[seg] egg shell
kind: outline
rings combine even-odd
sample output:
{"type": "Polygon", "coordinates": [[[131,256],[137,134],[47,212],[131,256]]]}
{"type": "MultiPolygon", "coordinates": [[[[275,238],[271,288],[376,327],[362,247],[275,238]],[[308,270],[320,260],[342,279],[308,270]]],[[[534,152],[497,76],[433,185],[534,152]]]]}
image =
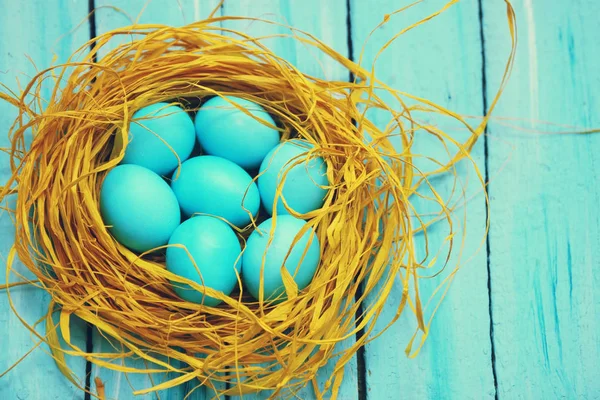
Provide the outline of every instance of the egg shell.
{"type": "Polygon", "coordinates": [[[187,216],[197,213],[209,214],[222,217],[231,223],[239,227],[247,226],[251,221],[249,213],[256,217],[260,206],[260,195],[257,187],[248,173],[234,163],[223,158],[212,156],[201,156],[192,158],[183,163],[181,167],[174,172],[171,185],[183,212],[187,216]]]}
{"type": "Polygon", "coordinates": [[[275,122],[262,106],[258,104],[245,99],[233,96],[224,96],[224,98],[218,96],[210,99],[200,108],[195,118],[195,125],[197,137],[205,153],[225,158],[246,169],[254,170],[258,168],[268,152],[280,142],[280,136],[278,130],[270,127],[242,111],[239,107],[242,107],[255,117],[275,127],[275,122]]]}
{"type": "Polygon", "coordinates": [[[174,150],[182,163],[191,155],[195,142],[195,131],[193,122],[189,115],[180,107],[166,103],[157,103],[142,108],[133,114],[133,120],[129,126],[129,142],[126,148],[124,157],[120,164],[133,164],[145,167],[160,175],[169,175],[179,164],[177,158],[173,152],[174,150]]]}
{"type": "MultiPolygon", "coordinates": [[[[307,153],[313,146],[306,141],[294,139],[280,144],[271,151],[265,158],[260,168],[260,174],[258,178],[258,185],[263,205],[269,214],[273,215],[273,205],[278,185],[285,179],[282,194],[290,208],[296,212],[302,214],[318,209],[322,206],[328,190],[322,186],[328,186],[327,171],[327,166],[323,158],[317,157],[307,160],[307,153]]],[[[277,214],[289,214],[280,196],[277,203],[277,214]]]]}
{"type": "Polygon", "coordinates": [[[307,223],[290,215],[278,215],[274,227],[272,218],[265,221],[251,234],[247,241],[243,256],[243,262],[244,268],[242,278],[244,285],[253,297],[258,300],[261,280],[261,272],[264,257],[263,283],[264,299],[274,302],[279,302],[285,300],[286,296],[281,273],[281,266],[285,263],[285,267],[295,280],[299,290],[304,289],[312,280],[318,266],[320,258],[320,247],[318,239],[310,227],[291,248],[296,236],[307,223]],[[269,245],[270,236],[273,231],[273,239],[269,245]],[[290,253],[286,260],[289,251],[290,253]]]}
{"type": "Polygon", "coordinates": [[[133,250],[143,252],[166,244],[173,232],[180,222],[180,209],[175,195],[167,183],[159,176],[150,170],[140,166],[131,164],[118,166],[109,171],[102,184],[100,192],[100,209],[103,220],[112,234],[120,243],[133,250]]]}
{"type": "MultiPolygon", "coordinates": [[[[197,216],[182,223],[174,232],[169,241],[169,246],[166,252],[166,267],[170,272],[193,281],[199,284],[222,292],[227,295],[234,289],[238,282],[236,272],[241,274],[242,264],[240,243],[233,229],[223,221],[210,216],[197,216]],[[177,244],[185,246],[188,252],[180,247],[172,247],[177,244]],[[190,256],[195,261],[196,265],[191,261],[190,256]]],[[[175,292],[184,300],[196,303],[203,303],[208,306],[216,306],[222,301],[194,289],[190,285],[176,282],[172,282],[175,292]]]]}

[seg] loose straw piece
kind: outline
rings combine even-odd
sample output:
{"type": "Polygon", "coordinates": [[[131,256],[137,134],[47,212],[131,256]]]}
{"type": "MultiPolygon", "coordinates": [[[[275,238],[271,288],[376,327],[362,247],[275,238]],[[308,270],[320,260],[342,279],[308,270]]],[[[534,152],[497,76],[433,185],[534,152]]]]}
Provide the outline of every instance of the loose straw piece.
{"type": "MultiPolygon", "coordinates": [[[[370,334],[397,279],[403,290],[393,322],[410,306],[424,341],[430,321],[425,320],[418,289],[419,271],[425,267],[415,254],[415,233],[426,237],[430,223],[419,217],[411,201],[419,186],[428,185],[434,196],[429,200],[441,206],[437,217],[452,226],[453,207],[442,200],[428,180],[434,173],[451,172],[460,159],[470,159],[469,152],[486,125],[488,116],[476,127],[472,127],[460,116],[430,102],[390,88],[376,78],[372,70],[348,60],[312,36],[292,28],[294,38],[338,61],[358,78],[353,82],[328,81],[305,75],[262,45],[260,40],[228,29],[225,36],[213,24],[238,17],[217,17],[179,28],[155,25],[137,25],[108,32],[95,39],[96,47],[88,54],[89,42],[72,59],[83,59],[39,72],[19,96],[0,94],[19,109],[19,116],[10,130],[12,175],[0,193],[0,201],[16,191],[19,195],[14,213],[16,232],[14,251],[52,297],[52,305],[62,305],[59,327],[67,348],[61,348],[56,332],[42,339],[48,342],[64,373],[68,373],[64,355],[82,356],[101,367],[128,373],[170,372],[172,379],[134,392],[138,394],[166,389],[191,381],[214,388],[219,382],[231,384],[218,394],[239,395],[270,389],[274,396],[289,396],[309,382],[318,390],[314,376],[335,355],[337,363],[323,390],[335,399],[342,380],[343,368],[360,346],[373,339],[370,334]],[[207,307],[177,299],[168,280],[176,279],[203,291],[201,286],[168,273],[159,250],[139,257],[115,241],[103,224],[98,205],[99,188],[106,172],[118,164],[123,156],[133,112],[155,102],[178,102],[191,111],[198,108],[200,99],[215,96],[236,95],[261,104],[279,122],[285,139],[294,134],[315,144],[308,157],[322,156],[327,162],[330,190],[322,209],[307,214],[322,246],[321,264],[311,285],[297,294],[292,284],[287,287],[290,299],[277,305],[258,304],[239,289],[230,297],[206,288],[206,293],[225,302],[219,307],[207,307]],[[102,334],[125,349],[121,354],[88,354],[70,342],[69,321],[72,314],[96,326],[102,334]],[[458,149],[448,163],[439,163],[439,169],[428,174],[415,168],[412,147],[416,135],[431,135],[458,149]],[[436,128],[419,122],[412,115],[422,111],[457,120],[472,133],[463,145],[436,128]],[[367,118],[369,109],[385,110],[391,121],[383,130],[367,118]],[[116,37],[128,41],[95,62],[94,55],[116,37]],[[362,331],[366,333],[351,346],[337,355],[334,345],[362,331]],[[121,363],[125,356],[135,356],[149,362],[147,368],[133,368],[121,363]],[[55,87],[49,99],[41,99],[42,82],[54,78],[55,87]],[[398,153],[391,144],[390,135],[399,135],[404,148],[398,153]],[[393,97],[395,104],[384,103],[379,94],[384,91],[393,97]],[[26,132],[34,133],[30,147],[26,145],[26,132]]],[[[514,54],[514,13],[506,1],[513,47],[505,73],[508,77],[514,54]]],[[[104,397],[104,385],[97,380],[98,396],[104,397]]],[[[7,263],[7,279],[13,261],[7,263]]],[[[426,18],[403,32],[430,19],[426,18]]]]}

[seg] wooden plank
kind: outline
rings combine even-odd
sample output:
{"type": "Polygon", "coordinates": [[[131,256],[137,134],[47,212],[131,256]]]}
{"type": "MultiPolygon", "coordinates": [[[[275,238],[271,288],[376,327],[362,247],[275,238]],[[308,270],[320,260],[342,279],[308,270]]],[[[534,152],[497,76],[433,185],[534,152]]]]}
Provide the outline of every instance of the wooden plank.
{"type": "MultiPolygon", "coordinates": [[[[494,398],[494,385],[491,363],[486,262],[485,248],[481,248],[485,230],[485,202],[473,168],[462,162],[458,171],[463,185],[468,177],[467,197],[475,196],[468,206],[457,210],[455,222],[462,222],[466,212],[466,229],[457,228],[455,249],[444,274],[437,278],[421,280],[420,291],[424,303],[459,261],[458,252],[462,234],[466,234],[461,262],[464,266],[457,275],[429,330],[429,337],[416,359],[408,359],[403,353],[416,327],[415,318],[408,306],[401,318],[381,336],[366,346],[365,353],[367,399],[409,398],[414,399],[443,399],[494,398]]],[[[407,33],[391,45],[377,61],[375,72],[377,77],[392,87],[427,99],[462,114],[482,115],[482,65],[477,0],[466,0],[454,6],[438,17],[407,33]]],[[[440,0],[424,2],[390,18],[389,23],[375,33],[364,48],[363,65],[370,68],[379,49],[400,30],[442,8],[448,2],[440,0]]],[[[372,29],[383,20],[384,15],[410,3],[393,1],[380,1],[375,8],[370,2],[351,0],[352,41],[354,50],[354,58],[358,60],[364,43],[372,29]]],[[[440,223],[427,230],[430,252],[424,264],[433,263],[433,271],[439,270],[446,252],[435,263],[434,256],[438,249],[447,247],[444,241],[449,232],[447,224],[440,223]]],[[[443,161],[450,159],[438,141],[421,131],[416,135],[413,153],[443,161]]],[[[372,334],[377,334],[393,319],[401,300],[402,282],[398,279],[372,334]]],[[[469,133],[447,120],[416,113],[415,117],[433,123],[460,141],[464,141],[469,133]]],[[[431,182],[444,199],[448,199],[453,184],[447,175],[431,182]]],[[[419,213],[439,212],[440,207],[412,196],[411,201],[419,213]]],[[[483,144],[478,142],[472,154],[478,168],[484,170],[483,144]]],[[[383,129],[389,121],[389,114],[370,112],[369,116],[383,129]]],[[[414,162],[423,172],[432,171],[438,166],[421,157],[414,162]]],[[[424,238],[420,233],[415,237],[418,257],[425,257],[424,238]]],[[[424,313],[427,322],[432,310],[431,305],[424,313]]],[[[368,299],[372,301],[376,295],[371,294],[368,299]]]]}
{"type": "MultiPolygon", "coordinates": [[[[282,24],[289,25],[312,34],[343,55],[347,55],[346,22],[346,9],[345,2],[341,0],[322,2],[311,1],[305,2],[282,2],[274,0],[259,0],[254,2],[226,0],[223,5],[223,15],[239,16],[266,19],[282,24]]],[[[261,41],[266,45],[276,54],[284,58],[303,72],[321,78],[344,80],[348,80],[348,72],[336,62],[324,56],[310,47],[302,44],[292,38],[278,37],[261,41]]],[[[290,30],[280,26],[241,20],[243,21],[223,21],[223,27],[234,29],[256,37],[278,34],[291,34],[290,30]]]]}
{"type": "MultiPolygon", "coordinates": [[[[219,4],[218,0],[184,0],[180,1],[166,0],[155,0],[148,2],[132,2],[124,0],[96,0],[97,35],[124,26],[131,25],[136,21],[142,24],[162,24],[174,26],[181,26],[207,17],[219,4]]],[[[92,372],[93,377],[99,376],[106,384],[106,397],[112,399],[131,398],[133,389],[137,390],[150,387],[175,376],[170,375],[125,374],[108,370],[94,366],[92,372]]],[[[192,382],[169,390],[136,397],[136,399],[169,399],[178,400],[182,399],[194,384],[192,382]]],[[[99,332],[95,330],[94,339],[94,352],[110,352],[115,351],[110,344],[99,332]]],[[[189,396],[188,400],[201,400],[206,398],[205,387],[193,391],[193,395],[189,396]]],[[[139,359],[129,359],[124,361],[126,365],[141,368],[145,367],[144,361],[139,359]]],[[[122,38],[122,40],[115,40],[107,50],[130,39],[122,38]]],[[[107,52],[101,51],[100,56],[107,52]]]]}
{"type": "MultiPolygon", "coordinates": [[[[347,13],[345,0],[338,0],[323,2],[312,0],[298,2],[270,0],[248,1],[234,1],[226,0],[223,7],[223,15],[254,17],[277,21],[311,33],[343,55],[347,55],[346,23],[347,13]]],[[[348,80],[348,72],[316,51],[290,38],[279,37],[264,40],[263,43],[278,55],[290,62],[301,71],[322,78],[344,80],[348,80]]],[[[289,29],[257,22],[241,21],[223,21],[223,27],[237,30],[256,37],[277,34],[290,34],[289,29]]],[[[357,375],[356,356],[346,365],[344,379],[339,395],[340,399],[348,400],[357,398],[357,375]]],[[[335,363],[331,361],[319,371],[318,382],[322,389],[326,380],[331,377],[335,363]]],[[[297,398],[306,399],[316,398],[312,387],[306,387],[296,394],[297,398]]],[[[255,395],[245,395],[243,399],[263,399],[269,396],[269,392],[262,392],[255,395]]],[[[353,338],[339,345],[335,351],[345,349],[354,342],[353,338]]],[[[233,395],[232,399],[240,398],[233,395]]]]}
{"type": "MultiPolygon", "coordinates": [[[[600,396],[597,362],[600,357],[600,299],[596,292],[600,279],[600,168],[600,136],[547,135],[506,127],[507,122],[525,129],[550,132],[600,127],[600,78],[597,55],[600,51],[600,43],[597,39],[600,4],[597,0],[540,3],[530,0],[515,1],[519,41],[514,72],[495,115],[523,119],[519,121],[494,120],[490,126],[489,162],[491,205],[490,260],[496,367],[499,398],[524,399],[550,398],[591,399],[600,396]],[[578,127],[570,128],[535,123],[541,120],[578,127]]],[[[486,2],[483,9],[488,100],[497,87],[508,49],[504,2],[486,2]]]]}
{"type": "MultiPolygon", "coordinates": [[[[17,77],[22,89],[38,70],[51,66],[55,54],[58,62],[65,62],[73,51],[88,40],[88,23],[84,23],[77,31],[71,32],[87,16],[87,3],[69,4],[63,0],[25,2],[3,2],[0,17],[0,81],[12,90],[18,91],[17,77]]],[[[40,345],[15,368],[0,379],[0,397],[8,399],[59,399],[83,397],[82,393],[62,375],[49,353],[48,345],[40,345]]],[[[10,309],[6,291],[0,291],[0,355],[0,374],[6,370],[28,352],[39,341],[21,323],[10,309]]],[[[22,286],[10,290],[11,298],[20,316],[31,325],[47,313],[50,297],[44,290],[22,286]]],[[[10,215],[4,211],[0,211],[0,256],[2,265],[6,266],[8,252],[14,241],[14,227],[10,215]]],[[[0,100],[0,148],[9,147],[8,130],[17,115],[17,109],[0,100]]],[[[85,350],[86,338],[85,324],[78,320],[71,323],[72,343],[85,350]]],[[[85,359],[67,357],[68,365],[79,378],[79,384],[85,387],[85,359]]],[[[0,184],[4,184],[10,176],[9,157],[3,151],[0,155],[0,184]]],[[[12,269],[30,278],[34,275],[17,260],[12,269]]],[[[41,336],[46,334],[46,323],[41,323],[36,330],[41,336]]],[[[42,91],[42,96],[49,96],[51,85],[49,80],[42,91]]],[[[7,283],[4,268],[0,278],[0,284],[7,283]]],[[[14,207],[15,197],[2,205],[14,207]]],[[[10,282],[20,281],[13,273],[9,278],[10,282]]]]}
{"type": "MultiPolygon", "coordinates": [[[[98,35],[109,31],[136,23],[143,24],[162,24],[174,26],[182,26],[208,17],[219,4],[219,0],[157,0],[134,2],[123,0],[110,1],[106,0],[95,0],[97,28],[98,35]]],[[[123,36],[116,38],[111,42],[111,46],[106,46],[105,50],[100,52],[100,56],[104,55],[106,51],[128,41],[135,40],[135,36],[123,36]]]]}

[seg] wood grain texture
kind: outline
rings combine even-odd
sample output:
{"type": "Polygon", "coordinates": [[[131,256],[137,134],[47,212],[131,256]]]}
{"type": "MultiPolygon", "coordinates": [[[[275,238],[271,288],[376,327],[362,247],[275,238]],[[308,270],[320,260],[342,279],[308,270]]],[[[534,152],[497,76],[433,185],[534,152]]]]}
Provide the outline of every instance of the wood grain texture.
{"type": "MultiPolygon", "coordinates": [[[[489,160],[491,206],[490,259],[496,364],[499,399],[600,399],[600,383],[597,364],[600,357],[600,298],[596,292],[600,279],[600,136],[538,134],[514,129],[497,120],[490,125],[489,160]]],[[[539,2],[519,0],[514,2],[519,32],[518,52],[513,74],[496,115],[524,119],[513,123],[523,128],[555,132],[571,129],[529,122],[539,120],[585,128],[600,127],[600,83],[598,27],[600,4],[597,0],[539,2]]],[[[498,85],[507,51],[507,26],[499,16],[505,14],[505,7],[499,2],[486,2],[483,8],[488,99],[498,85]]]]}
{"type": "MultiPolygon", "coordinates": [[[[40,70],[52,66],[54,54],[59,62],[65,62],[72,52],[88,40],[88,25],[84,23],[79,30],[69,33],[87,16],[87,4],[63,0],[50,0],[43,2],[22,2],[0,1],[0,82],[16,92],[28,83],[36,72],[36,68],[40,70]]],[[[82,398],[82,394],[60,373],[45,344],[36,349],[14,369],[0,379],[0,399],[25,399],[34,400],[82,398]]],[[[5,291],[0,291],[0,374],[28,352],[39,341],[21,323],[9,308],[9,301],[5,291]]],[[[48,312],[49,295],[41,289],[22,286],[10,290],[11,298],[18,312],[29,324],[33,324],[48,312]]],[[[9,250],[14,241],[14,227],[10,215],[4,211],[0,211],[0,265],[5,266],[9,250]]],[[[9,147],[8,130],[17,115],[17,109],[0,100],[0,148],[9,147]]],[[[80,320],[71,322],[72,343],[85,350],[85,325],[80,320]]],[[[69,366],[79,378],[80,384],[85,385],[85,360],[67,358],[69,366]]],[[[4,184],[10,175],[8,156],[3,151],[0,155],[0,184],[4,184]]],[[[12,267],[29,278],[34,276],[17,260],[12,267]]],[[[41,96],[49,96],[52,83],[48,82],[41,96]]],[[[38,334],[45,335],[46,325],[42,322],[37,328],[38,334]]],[[[6,282],[6,272],[2,267],[0,285],[6,282]]],[[[16,198],[12,197],[6,204],[14,208],[16,198]]],[[[12,282],[21,280],[13,274],[7,279],[12,282]]]]}
{"type": "MultiPolygon", "coordinates": [[[[348,55],[346,35],[346,22],[347,14],[345,0],[338,0],[323,2],[312,0],[299,2],[295,1],[262,0],[256,1],[243,1],[225,0],[222,13],[225,15],[261,18],[289,25],[314,35],[343,55],[348,55]]],[[[341,80],[348,80],[348,72],[335,62],[323,56],[317,51],[290,38],[269,38],[263,41],[273,52],[289,61],[302,72],[322,78],[341,80]]],[[[290,34],[290,30],[285,28],[258,22],[242,21],[224,21],[223,28],[232,28],[256,37],[278,34],[290,34]]],[[[339,395],[339,399],[350,400],[358,397],[356,356],[345,368],[344,380],[339,395]]],[[[334,359],[319,371],[318,382],[321,388],[333,373],[334,359]]],[[[307,386],[296,394],[298,399],[315,399],[313,388],[307,386]]],[[[269,392],[262,392],[258,394],[243,396],[244,399],[267,399],[269,392]]],[[[338,346],[336,350],[344,349],[353,343],[352,338],[338,346]]],[[[241,397],[232,397],[233,400],[241,397]]]]}
{"type": "MultiPolygon", "coordinates": [[[[208,17],[219,4],[219,0],[161,0],[139,1],[115,0],[95,0],[97,28],[97,34],[99,35],[108,31],[137,23],[142,24],[161,24],[173,26],[182,26],[208,17]]],[[[105,51],[100,51],[101,56],[108,50],[126,42],[137,39],[132,35],[128,36],[124,35],[114,39],[105,51]]]]}
{"type": "MultiPolygon", "coordinates": [[[[216,0],[153,0],[149,2],[143,1],[109,0],[95,0],[97,35],[137,22],[141,24],[161,24],[175,26],[181,26],[207,17],[220,3],[216,0]]],[[[128,399],[133,398],[132,391],[147,388],[169,379],[175,378],[174,374],[123,374],[94,366],[92,370],[93,377],[98,376],[103,380],[106,386],[106,394],[108,399],[128,399]]],[[[134,397],[138,399],[181,400],[195,384],[191,382],[172,389],[134,397]]],[[[96,330],[94,334],[93,344],[95,352],[112,352],[116,351],[106,339],[96,330]]],[[[194,391],[187,399],[191,400],[202,400],[206,398],[205,388],[201,387],[194,391]]],[[[141,359],[126,359],[124,364],[138,368],[144,368],[146,364],[141,359]]],[[[131,36],[117,39],[104,51],[99,52],[101,57],[109,49],[122,43],[126,40],[132,40],[131,36]]]]}
{"type": "MultiPolygon", "coordinates": [[[[416,360],[408,359],[403,352],[416,327],[413,314],[408,308],[398,321],[380,337],[366,346],[366,382],[368,399],[478,399],[495,397],[491,364],[486,259],[485,248],[481,249],[485,226],[485,201],[476,182],[474,171],[465,164],[459,168],[463,183],[469,174],[468,196],[476,195],[467,207],[457,211],[457,222],[461,222],[466,211],[467,215],[463,262],[474,256],[458,273],[449,293],[432,323],[428,340],[416,360]]],[[[393,88],[424,97],[461,114],[480,115],[482,111],[482,66],[477,1],[467,0],[453,7],[437,18],[401,37],[377,61],[375,75],[393,88]]],[[[353,0],[351,6],[354,58],[358,60],[368,34],[388,14],[405,5],[394,1],[380,1],[375,8],[372,3],[353,0]]],[[[363,65],[370,67],[376,54],[386,41],[402,29],[441,8],[446,1],[428,1],[391,18],[388,24],[374,34],[364,48],[363,65]]],[[[447,161],[448,156],[437,141],[419,131],[413,152],[447,161]]],[[[373,333],[378,333],[394,317],[400,301],[402,285],[399,278],[373,333]]],[[[438,224],[428,231],[429,245],[433,252],[444,245],[444,239],[448,234],[447,225],[438,224]]],[[[465,140],[467,133],[448,121],[430,117],[430,121],[449,132],[458,140],[465,140]]],[[[431,182],[444,199],[449,198],[452,181],[446,175],[431,182]]],[[[426,301],[442,279],[421,280],[421,296],[426,301]]],[[[439,206],[423,202],[414,196],[410,199],[420,213],[439,212],[439,206]]],[[[473,151],[473,157],[481,171],[484,167],[483,144],[478,142],[473,151]]],[[[383,128],[389,121],[389,114],[372,112],[370,116],[383,128]]],[[[415,164],[424,171],[432,171],[436,166],[424,159],[418,159],[415,164]]],[[[425,256],[423,235],[417,235],[417,250],[421,258],[425,256]]],[[[449,263],[448,273],[458,261],[456,250],[449,263]]],[[[442,260],[441,256],[433,269],[439,270],[442,260]]],[[[460,228],[456,237],[458,242],[464,230],[460,228]]],[[[426,263],[433,261],[434,254],[429,254],[426,263]]],[[[425,311],[426,316],[431,315],[431,308],[425,311]]],[[[428,116],[418,115],[422,121],[428,116]]],[[[457,251],[461,243],[455,243],[457,251]]]]}
{"type": "MultiPolygon", "coordinates": [[[[597,65],[600,43],[597,38],[600,3],[594,0],[536,2],[532,0],[515,0],[519,32],[519,49],[513,75],[495,115],[523,119],[519,121],[492,120],[489,127],[487,168],[491,183],[489,262],[491,275],[494,357],[492,361],[485,247],[460,271],[431,328],[430,338],[416,360],[407,359],[403,352],[414,327],[408,313],[381,337],[365,347],[367,399],[475,399],[496,397],[500,399],[600,399],[597,361],[600,357],[600,299],[593,290],[600,282],[600,136],[546,135],[519,130],[508,124],[536,130],[561,131],[565,128],[526,122],[539,119],[582,128],[600,127],[600,73],[597,65]]],[[[406,35],[388,49],[377,64],[377,76],[394,87],[433,100],[457,112],[479,116],[482,111],[482,45],[479,34],[478,3],[482,3],[486,93],[488,105],[497,88],[509,50],[504,1],[463,0],[445,14],[406,35]]],[[[15,76],[24,84],[35,70],[25,56],[31,56],[39,68],[51,65],[53,52],[62,60],[89,38],[87,23],[74,33],[68,33],[87,16],[86,0],[53,0],[25,2],[0,1],[0,82],[16,89],[15,76]]],[[[225,0],[223,10],[226,14],[262,17],[283,21],[316,35],[343,54],[347,54],[346,1],[225,0]]],[[[61,375],[50,356],[39,348],[0,381],[0,399],[80,399],[84,397],[61,375]]],[[[182,25],[207,16],[218,0],[151,0],[138,22],[182,25]]],[[[0,292],[0,373],[32,347],[34,341],[9,309],[5,294],[0,292]]],[[[386,14],[408,3],[389,0],[373,2],[350,0],[353,54],[357,59],[367,34],[386,14]]],[[[270,40],[270,47],[305,72],[334,79],[347,79],[347,72],[286,38],[270,40]]],[[[96,0],[98,33],[132,23],[144,6],[146,1],[96,0]]],[[[444,4],[443,0],[430,0],[395,18],[371,39],[364,52],[366,66],[385,41],[402,28],[444,4]]],[[[92,374],[105,380],[108,399],[133,399],[131,386],[137,389],[151,386],[151,377],[118,374],[94,368],[92,374]]],[[[17,288],[11,292],[18,311],[31,323],[47,312],[48,294],[32,288],[17,288]]],[[[481,195],[469,203],[464,260],[480,246],[485,224],[485,205],[481,195]]],[[[9,216],[0,211],[0,252],[3,264],[15,234],[9,216]]],[[[347,367],[340,400],[358,398],[356,360],[347,367]]],[[[231,26],[257,36],[286,31],[282,28],[240,22],[231,26]]],[[[8,106],[0,102],[0,147],[6,146],[6,131],[16,113],[8,106]]],[[[402,288],[398,283],[376,328],[376,332],[393,317],[402,288]]],[[[160,399],[181,399],[196,386],[192,381],[187,386],[159,393],[160,399]]],[[[421,137],[416,147],[424,154],[444,158],[436,144],[421,137]]],[[[72,339],[84,349],[85,331],[81,321],[73,321],[72,339]]],[[[431,247],[440,246],[447,232],[441,227],[430,231],[431,247]]],[[[473,155],[480,169],[485,169],[484,141],[477,144],[473,155]]],[[[94,351],[110,351],[110,344],[96,332],[93,341],[94,351]]],[[[5,181],[9,173],[6,155],[0,152],[0,181],[5,181]]],[[[202,400],[213,397],[203,386],[187,397],[191,400],[202,400]]],[[[84,377],[85,361],[73,358],[69,364],[84,377]]],[[[439,281],[423,282],[423,298],[427,297],[439,281]]],[[[320,384],[331,375],[331,364],[320,371],[320,384]]],[[[436,207],[415,201],[421,212],[436,211],[436,207]]],[[[449,188],[444,177],[434,183],[442,193],[449,188]]],[[[297,395],[303,399],[315,398],[309,387],[297,395]]],[[[267,392],[244,399],[266,399],[267,392]]],[[[465,133],[449,126],[458,139],[465,133]]],[[[158,399],[156,393],[135,399],[158,399]]],[[[138,360],[127,360],[128,365],[144,365],[138,360]]],[[[431,168],[430,163],[420,160],[420,167],[431,168]]],[[[385,116],[373,115],[383,125],[385,116]]],[[[421,240],[418,251],[425,254],[421,240]]]]}

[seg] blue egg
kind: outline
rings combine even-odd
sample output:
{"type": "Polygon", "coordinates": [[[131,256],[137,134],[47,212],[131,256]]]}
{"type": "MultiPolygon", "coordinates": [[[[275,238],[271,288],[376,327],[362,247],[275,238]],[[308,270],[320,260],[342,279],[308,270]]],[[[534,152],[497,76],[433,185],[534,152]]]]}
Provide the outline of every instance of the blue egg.
{"type": "Polygon", "coordinates": [[[285,260],[285,267],[295,280],[299,290],[304,289],[312,280],[318,266],[320,258],[320,247],[318,239],[312,228],[308,229],[299,239],[297,243],[291,248],[295,238],[306,224],[304,220],[298,219],[290,215],[279,215],[276,219],[275,227],[273,227],[273,218],[268,219],[259,225],[258,229],[253,232],[248,239],[243,256],[244,271],[242,277],[244,285],[254,298],[259,299],[262,263],[264,258],[263,283],[264,299],[277,302],[285,300],[286,296],[281,273],[281,268],[285,260]],[[269,245],[269,241],[272,234],[273,238],[269,245]]]}
{"type": "MultiPolygon", "coordinates": [[[[238,283],[236,272],[241,273],[242,264],[241,255],[241,248],[238,238],[232,228],[221,220],[207,216],[197,216],[182,223],[171,236],[166,253],[166,267],[170,272],[193,281],[203,286],[220,291],[228,296],[238,283]],[[174,247],[171,245],[183,245],[187,250],[180,247],[174,247]]],[[[194,289],[189,285],[176,282],[172,282],[175,291],[182,299],[215,307],[222,301],[194,289]]]]}
{"type": "Polygon", "coordinates": [[[195,134],[194,125],[189,115],[180,107],[166,103],[156,103],[141,109],[133,114],[133,120],[129,127],[129,142],[126,148],[124,157],[120,164],[136,164],[149,169],[160,175],[169,175],[178,165],[178,161],[173,151],[177,154],[181,163],[191,155],[195,142],[195,134]]]}
{"type": "Polygon", "coordinates": [[[199,110],[195,119],[196,132],[199,142],[206,153],[228,159],[246,169],[257,169],[268,152],[280,142],[279,132],[247,114],[235,105],[243,108],[255,117],[275,127],[275,123],[270,115],[258,104],[238,97],[230,96],[221,97],[217,96],[207,101],[199,110]]]}
{"type": "Polygon", "coordinates": [[[222,217],[232,224],[241,227],[248,225],[253,217],[257,215],[260,205],[260,195],[257,187],[248,173],[240,167],[232,162],[223,158],[212,156],[202,156],[192,158],[183,163],[181,167],[174,172],[171,184],[174,192],[185,215],[190,216],[195,213],[207,214],[222,217]]]}
{"type": "Polygon", "coordinates": [[[167,183],[159,176],[153,172],[143,167],[135,165],[120,165],[109,171],[102,184],[100,192],[100,209],[103,220],[114,237],[122,244],[135,251],[142,252],[167,244],[171,235],[180,222],[180,209],[175,195],[167,183]]]}
{"type": "MultiPolygon", "coordinates": [[[[328,185],[327,172],[327,166],[323,158],[317,157],[307,161],[306,154],[313,146],[304,140],[290,140],[275,147],[265,158],[260,167],[260,174],[258,178],[258,185],[263,205],[269,214],[273,215],[273,205],[278,185],[282,182],[285,174],[285,182],[282,190],[282,194],[290,208],[296,212],[302,214],[318,209],[323,205],[328,190],[323,187],[328,185]]],[[[279,196],[276,209],[278,214],[288,214],[283,202],[279,196]]]]}

